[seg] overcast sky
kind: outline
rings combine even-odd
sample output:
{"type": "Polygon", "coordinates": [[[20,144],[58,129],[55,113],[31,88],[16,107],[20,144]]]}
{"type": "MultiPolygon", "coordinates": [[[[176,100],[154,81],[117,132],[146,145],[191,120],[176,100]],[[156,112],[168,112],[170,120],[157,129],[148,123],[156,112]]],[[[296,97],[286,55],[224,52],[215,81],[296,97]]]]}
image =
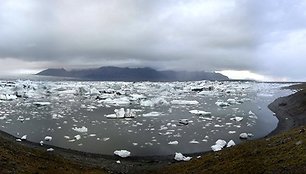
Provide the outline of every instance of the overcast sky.
{"type": "Polygon", "coordinates": [[[32,73],[49,67],[80,68],[96,67],[109,65],[118,66],[141,67],[152,67],[157,69],[220,71],[232,76],[265,80],[306,80],[306,0],[267,0],[263,1],[251,0],[114,0],[0,0],[0,73],[4,74],[13,73],[32,73]]]}

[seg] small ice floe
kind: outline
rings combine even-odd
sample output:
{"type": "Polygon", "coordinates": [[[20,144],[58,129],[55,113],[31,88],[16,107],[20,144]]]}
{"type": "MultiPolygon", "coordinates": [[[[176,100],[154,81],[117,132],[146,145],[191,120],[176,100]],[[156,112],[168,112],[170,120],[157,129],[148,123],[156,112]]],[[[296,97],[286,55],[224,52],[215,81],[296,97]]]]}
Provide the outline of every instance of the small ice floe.
{"type": "Polygon", "coordinates": [[[197,105],[200,103],[198,101],[194,100],[189,100],[191,101],[187,100],[173,100],[172,99],[171,104],[176,105],[197,105]]]}
{"type": "Polygon", "coordinates": [[[215,151],[220,151],[221,150],[227,145],[226,141],[220,139],[216,141],[215,145],[211,146],[212,150],[215,151]]]}
{"type": "Polygon", "coordinates": [[[234,141],[232,140],[231,140],[227,143],[227,147],[231,147],[236,145],[234,141]]]}
{"type": "Polygon", "coordinates": [[[77,140],[80,140],[81,138],[81,136],[80,135],[76,135],[73,137],[77,140]]]}
{"type": "Polygon", "coordinates": [[[119,160],[116,161],[117,164],[121,164],[121,161],[119,160]]]}
{"type": "Polygon", "coordinates": [[[143,117],[157,117],[161,115],[163,113],[157,112],[153,112],[155,111],[151,112],[148,113],[144,114],[143,113],[143,117]]]}
{"type": "Polygon", "coordinates": [[[19,139],[16,139],[17,142],[21,142],[23,140],[19,139]]]}
{"type": "Polygon", "coordinates": [[[248,138],[248,134],[246,133],[242,133],[239,135],[240,139],[247,139],[248,138]]]}
{"type": "Polygon", "coordinates": [[[217,101],[215,104],[220,107],[225,107],[230,106],[230,104],[226,102],[222,101],[217,101]]]}
{"type": "Polygon", "coordinates": [[[111,138],[106,137],[108,138],[104,138],[101,140],[106,141],[107,141],[111,138]]]}
{"type": "Polygon", "coordinates": [[[43,139],[46,141],[51,141],[52,139],[52,137],[51,136],[47,136],[43,139]]]}
{"type": "Polygon", "coordinates": [[[127,109],[126,112],[124,108],[119,108],[121,109],[115,109],[114,111],[115,113],[114,114],[104,115],[108,118],[114,119],[116,118],[120,119],[125,118],[134,118],[136,115],[136,110],[132,109],[127,109]]]}
{"type": "Polygon", "coordinates": [[[26,140],[27,139],[27,135],[23,135],[21,138],[21,140],[26,140]]]}
{"type": "Polygon", "coordinates": [[[53,152],[55,150],[53,148],[49,148],[48,147],[47,152],[53,152]]]}
{"type": "Polygon", "coordinates": [[[188,125],[189,124],[189,120],[187,119],[180,119],[179,122],[180,125],[188,125]]]}
{"type": "Polygon", "coordinates": [[[239,122],[243,120],[245,118],[241,117],[236,116],[236,117],[230,119],[238,122],[239,122]]]}
{"type": "Polygon", "coordinates": [[[95,134],[90,134],[89,137],[95,137],[97,135],[95,134]]]}
{"type": "Polygon", "coordinates": [[[38,107],[43,106],[51,105],[51,103],[49,102],[34,102],[32,103],[38,107]]]}
{"type": "Polygon", "coordinates": [[[131,154],[132,153],[126,150],[117,150],[113,152],[115,153],[114,154],[123,158],[129,157],[131,154]]]}
{"type": "Polygon", "coordinates": [[[188,112],[192,113],[190,114],[194,114],[200,116],[211,116],[211,112],[209,112],[198,110],[192,110],[188,112]]]}
{"type": "Polygon", "coordinates": [[[234,99],[231,99],[231,98],[226,101],[231,105],[236,104],[238,102],[234,99]]]}
{"type": "Polygon", "coordinates": [[[137,146],[139,144],[137,143],[133,143],[132,142],[133,146],[137,146]]]}
{"type": "Polygon", "coordinates": [[[77,132],[84,133],[88,132],[88,128],[87,128],[84,126],[80,127],[81,128],[77,127],[73,127],[72,129],[77,132]]]}
{"type": "Polygon", "coordinates": [[[230,131],[227,133],[231,134],[235,134],[237,132],[235,131],[230,131]]]}
{"type": "Polygon", "coordinates": [[[176,141],[171,141],[167,144],[172,145],[176,145],[180,142],[176,141]]]}
{"type": "Polygon", "coordinates": [[[193,158],[191,157],[187,157],[185,156],[181,153],[175,153],[175,155],[174,159],[177,161],[189,161],[193,158]]]}
{"type": "Polygon", "coordinates": [[[193,140],[188,142],[191,144],[199,144],[199,142],[195,140],[193,140]]]}
{"type": "Polygon", "coordinates": [[[1,118],[0,116],[0,120],[2,120],[6,119],[6,116],[2,116],[1,118]]]}
{"type": "Polygon", "coordinates": [[[44,142],[42,141],[40,141],[40,145],[43,146],[44,144],[44,142]]]}

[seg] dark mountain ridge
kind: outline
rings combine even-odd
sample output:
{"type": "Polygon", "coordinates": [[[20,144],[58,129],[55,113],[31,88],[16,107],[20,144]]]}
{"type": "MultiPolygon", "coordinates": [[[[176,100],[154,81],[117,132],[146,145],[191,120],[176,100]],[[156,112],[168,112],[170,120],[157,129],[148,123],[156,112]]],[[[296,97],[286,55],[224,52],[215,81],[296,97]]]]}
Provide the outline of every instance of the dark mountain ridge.
{"type": "Polygon", "coordinates": [[[108,66],[107,67],[103,67],[92,69],[88,69],[72,70],[68,71],[62,68],[58,69],[47,69],[40,72],[35,75],[47,76],[68,77],[77,78],[87,80],[114,81],[185,81],[208,80],[229,80],[229,78],[219,73],[199,71],[195,72],[179,71],[158,71],[154,69],[146,67],[147,68],[124,68],[108,66]]]}

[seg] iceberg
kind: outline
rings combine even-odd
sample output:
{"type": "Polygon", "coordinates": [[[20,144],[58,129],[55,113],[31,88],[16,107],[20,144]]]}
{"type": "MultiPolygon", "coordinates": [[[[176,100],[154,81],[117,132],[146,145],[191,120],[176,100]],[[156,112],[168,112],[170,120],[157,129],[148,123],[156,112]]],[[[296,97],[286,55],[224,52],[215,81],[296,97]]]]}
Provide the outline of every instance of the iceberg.
{"type": "Polygon", "coordinates": [[[115,153],[114,154],[123,158],[129,157],[131,154],[132,153],[126,150],[117,150],[113,152],[115,153]]]}
{"type": "Polygon", "coordinates": [[[193,158],[191,157],[186,157],[181,153],[175,153],[175,155],[174,159],[177,161],[189,161],[193,158]]]}

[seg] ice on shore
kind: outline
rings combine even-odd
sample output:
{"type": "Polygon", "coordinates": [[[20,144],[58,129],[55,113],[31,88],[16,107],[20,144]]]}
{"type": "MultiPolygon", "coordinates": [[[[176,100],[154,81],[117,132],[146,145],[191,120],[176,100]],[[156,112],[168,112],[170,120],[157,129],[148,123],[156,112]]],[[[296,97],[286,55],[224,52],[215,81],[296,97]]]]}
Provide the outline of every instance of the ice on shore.
{"type": "Polygon", "coordinates": [[[113,152],[115,153],[114,154],[123,158],[129,157],[131,154],[132,153],[126,150],[117,150],[113,152]]]}
{"type": "Polygon", "coordinates": [[[234,141],[232,140],[231,140],[227,143],[227,147],[231,147],[236,145],[234,141]]]}
{"type": "Polygon", "coordinates": [[[193,158],[191,157],[187,157],[182,154],[183,153],[177,153],[176,151],[174,159],[177,161],[189,161],[193,158]]]}
{"type": "Polygon", "coordinates": [[[27,135],[23,135],[20,139],[22,140],[26,140],[27,139],[27,135]]]}
{"type": "Polygon", "coordinates": [[[215,144],[216,145],[211,146],[211,149],[216,152],[216,151],[220,151],[221,150],[227,145],[226,141],[220,139],[216,141],[215,144]]]}
{"type": "Polygon", "coordinates": [[[81,128],[77,127],[73,127],[72,129],[77,132],[84,133],[88,132],[88,128],[84,126],[80,127],[81,128]]]}
{"type": "Polygon", "coordinates": [[[53,152],[55,150],[53,148],[49,148],[48,147],[47,152],[53,152]]]}

